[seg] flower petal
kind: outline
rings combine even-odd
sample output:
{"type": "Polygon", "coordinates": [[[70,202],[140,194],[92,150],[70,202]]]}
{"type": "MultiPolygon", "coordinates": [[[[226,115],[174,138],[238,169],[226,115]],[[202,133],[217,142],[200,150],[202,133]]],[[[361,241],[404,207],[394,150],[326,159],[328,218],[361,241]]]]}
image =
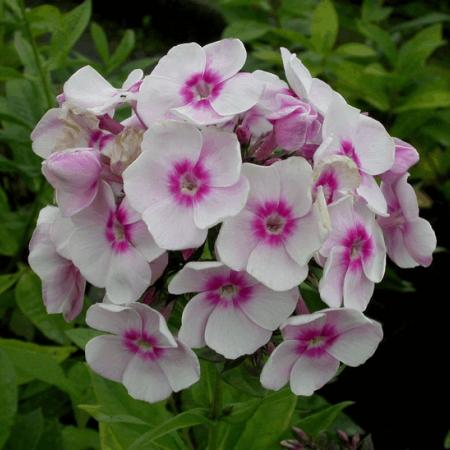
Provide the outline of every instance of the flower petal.
{"type": "Polygon", "coordinates": [[[327,382],[331,380],[336,373],[339,367],[339,361],[326,353],[317,357],[308,357],[304,355],[300,357],[294,365],[291,371],[290,378],[290,387],[294,394],[308,396],[312,395],[315,391],[324,386],[327,382]]]}
{"type": "Polygon", "coordinates": [[[107,335],[94,337],[86,345],[85,352],[86,362],[93,371],[108,379],[118,382],[122,381],[123,375],[129,363],[133,357],[133,354],[127,351],[122,342],[122,338],[117,336],[107,335]]]}
{"type": "Polygon", "coordinates": [[[142,327],[142,320],[136,311],[129,307],[102,303],[96,303],[89,308],[86,315],[86,323],[92,328],[103,331],[116,334],[121,334],[130,329],[136,329],[140,330],[142,327]]]}
{"type": "Polygon", "coordinates": [[[252,354],[259,348],[267,343],[272,335],[271,331],[262,328],[249,319],[240,309],[231,305],[227,307],[216,307],[212,312],[207,322],[205,333],[205,340],[207,345],[214,350],[229,359],[235,359],[246,354],[252,354]]]}
{"type": "Polygon", "coordinates": [[[268,287],[276,291],[282,291],[290,289],[298,285],[304,281],[308,274],[308,265],[300,266],[289,256],[284,246],[273,247],[261,241],[251,253],[247,265],[247,271],[259,281],[268,287]]]}
{"type": "Polygon", "coordinates": [[[429,222],[422,218],[419,218],[414,221],[409,223],[404,237],[405,245],[412,257],[422,266],[427,267],[432,263],[432,256],[437,244],[436,235],[429,222]]]}
{"type": "Polygon", "coordinates": [[[387,215],[387,203],[382,191],[373,176],[362,173],[361,179],[361,183],[357,189],[357,193],[367,202],[367,206],[375,213],[383,216],[387,215]]]}
{"type": "Polygon", "coordinates": [[[292,369],[299,356],[297,352],[298,343],[292,340],[283,342],[275,348],[262,370],[260,378],[261,384],[267,389],[278,390],[288,383],[292,369]]]}
{"type": "Polygon", "coordinates": [[[236,74],[244,65],[247,55],[244,45],[239,39],[225,39],[209,44],[203,47],[206,55],[206,68],[212,70],[214,73],[219,75],[221,80],[225,80],[236,74]]]}
{"type": "Polygon", "coordinates": [[[130,396],[135,399],[146,401],[150,403],[154,403],[165,399],[171,395],[172,391],[171,387],[164,373],[156,361],[144,360],[135,355],[128,365],[124,373],[122,381],[130,396]]]}
{"type": "Polygon", "coordinates": [[[348,265],[346,261],[345,248],[339,246],[333,248],[325,264],[323,275],[319,283],[319,290],[321,299],[327,304],[332,307],[338,307],[342,304],[344,280],[347,270],[348,265]]]}
{"type": "Polygon", "coordinates": [[[260,82],[250,73],[239,73],[220,84],[220,91],[217,97],[211,101],[211,105],[216,112],[222,116],[229,116],[239,114],[248,110],[257,103],[263,91],[264,85],[260,82]]]}
{"type": "Polygon", "coordinates": [[[373,294],[374,288],[374,283],[367,278],[363,271],[361,266],[356,267],[349,267],[345,275],[343,292],[344,304],[345,307],[352,308],[361,311],[365,310],[373,294]]]}

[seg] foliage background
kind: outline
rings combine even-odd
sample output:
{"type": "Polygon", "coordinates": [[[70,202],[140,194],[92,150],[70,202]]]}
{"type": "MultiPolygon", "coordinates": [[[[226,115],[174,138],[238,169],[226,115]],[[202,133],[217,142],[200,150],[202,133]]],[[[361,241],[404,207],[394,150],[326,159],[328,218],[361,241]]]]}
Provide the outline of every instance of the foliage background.
{"type": "MultiPolygon", "coordinates": [[[[323,432],[318,448],[336,445],[335,428],[354,433],[363,429],[372,433],[375,449],[441,449],[450,424],[445,413],[449,405],[448,330],[448,292],[446,280],[449,266],[450,138],[449,49],[444,38],[449,24],[449,4],[444,1],[395,1],[301,0],[166,0],[115,2],[27,2],[25,9],[20,0],[0,0],[0,357],[0,448],[54,450],[166,448],[204,448],[207,428],[215,428],[223,449],[279,448],[279,439],[292,436],[288,427],[298,424],[314,437],[323,432]],[[222,403],[219,416],[211,406],[213,380],[218,376],[213,364],[203,359],[203,375],[200,384],[167,404],[151,406],[130,399],[122,387],[91,374],[84,364],[82,348],[92,333],[84,327],[82,318],[68,325],[59,317],[46,315],[43,309],[39,282],[26,265],[28,241],[40,208],[52,201],[52,192],[40,174],[40,159],[31,152],[29,135],[37,121],[54,102],[65,79],[82,65],[91,64],[118,86],[132,68],[141,67],[148,73],[159,57],[178,42],[196,41],[204,44],[228,35],[242,39],[249,50],[247,70],[266,69],[282,74],[279,46],[295,50],[312,72],[341,92],[348,101],[382,121],[393,135],[411,142],[421,153],[421,163],[411,172],[424,214],[437,230],[439,248],[432,268],[400,271],[390,268],[367,313],[383,323],[386,337],[380,349],[364,367],[343,371],[338,380],[322,390],[320,396],[298,400],[287,391],[268,395],[258,387],[250,359],[222,374],[222,403]],[[340,412],[344,407],[358,425],[340,412]],[[146,432],[140,442],[131,443],[146,432]],[[191,413],[178,414],[192,407],[191,413]]],[[[90,290],[88,301],[96,301],[96,291],[90,290]]],[[[315,291],[304,294],[312,305],[315,291]]]]}

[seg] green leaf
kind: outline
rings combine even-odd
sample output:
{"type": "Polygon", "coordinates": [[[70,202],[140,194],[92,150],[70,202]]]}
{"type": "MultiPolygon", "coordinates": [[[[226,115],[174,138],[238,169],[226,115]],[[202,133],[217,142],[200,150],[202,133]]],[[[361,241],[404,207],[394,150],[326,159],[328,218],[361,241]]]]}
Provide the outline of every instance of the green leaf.
{"type": "Polygon", "coordinates": [[[4,66],[0,66],[0,81],[5,81],[18,78],[22,78],[23,76],[20,72],[15,69],[11,67],[4,66]]]}
{"type": "Polygon", "coordinates": [[[370,46],[363,44],[354,42],[356,43],[349,43],[343,44],[336,49],[336,53],[345,56],[363,58],[376,56],[376,52],[370,46]]]}
{"type": "Polygon", "coordinates": [[[378,26],[377,25],[361,21],[357,21],[357,27],[359,32],[368,39],[376,44],[376,45],[386,57],[392,65],[395,65],[397,57],[397,52],[395,44],[392,38],[389,33],[378,26]]]}
{"type": "Polygon", "coordinates": [[[0,295],[11,288],[16,282],[20,276],[22,272],[18,271],[17,273],[11,274],[0,275],[0,295]]]}
{"type": "Polygon", "coordinates": [[[37,449],[38,443],[43,432],[44,428],[44,419],[40,408],[28,413],[29,414],[17,416],[10,438],[7,444],[8,450],[33,450],[37,449]]]}
{"type": "Polygon", "coordinates": [[[5,351],[0,350],[0,425],[0,447],[1,449],[7,440],[12,426],[14,422],[14,418],[17,411],[18,394],[16,380],[16,375],[13,364],[5,351]]]}
{"type": "Polygon", "coordinates": [[[136,440],[131,446],[129,450],[147,450],[152,443],[157,439],[179,429],[188,428],[198,425],[207,424],[211,421],[207,418],[208,410],[205,408],[198,408],[186,411],[170,419],[146,433],[136,440]]]}
{"type": "Polygon", "coordinates": [[[262,37],[268,33],[272,28],[271,26],[265,23],[249,20],[241,20],[233,22],[224,29],[222,36],[225,38],[237,38],[245,42],[250,42],[257,39],[262,37]]]}
{"type": "Polygon", "coordinates": [[[61,344],[66,344],[68,341],[64,331],[71,327],[64,320],[61,315],[48,314],[45,309],[42,298],[41,289],[41,283],[38,277],[33,272],[26,272],[20,279],[16,287],[15,292],[16,301],[22,311],[42,333],[50,339],[61,344]]]}
{"type": "Polygon", "coordinates": [[[449,107],[450,105],[450,92],[447,90],[427,90],[420,88],[407,97],[404,102],[394,110],[397,113],[414,110],[442,108],[449,107]]]}
{"type": "Polygon", "coordinates": [[[14,365],[18,378],[18,384],[28,382],[33,379],[37,379],[58,387],[64,391],[69,393],[75,388],[66,377],[62,369],[59,365],[59,362],[65,359],[75,349],[72,347],[65,347],[43,346],[12,339],[6,339],[0,338],[0,348],[6,352],[14,365]]]}
{"type": "Polygon", "coordinates": [[[386,8],[382,6],[384,0],[364,0],[361,11],[361,15],[363,20],[369,22],[379,22],[387,18],[390,14],[394,8],[386,8]]]}
{"type": "Polygon", "coordinates": [[[19,117],[15,116],[15,115],[0,111],[0,120],[7,122],[13,123],[24,127],[28,129],[31,129],[31,125],[19,117]]]}
{"type": "Polygon", "coordinates": [[[109,57],[109,49],[108,40],[105,32],[101,26],[95,22],[92,22],[90,29],[91,36],[94,42],[95,47],[98,53],[105,65],[108,61],[109,57]]]}
{"type": "Polygon", "coordinates": [[[106,414],[101,411],[102,407],[101,405],[95,405],[81,404],[77,407],[91,416],[95,418],[98,422],[109,423],[125,423],[143,425],[148,425],[148,423],[136,417],[128,415],[112,415],[106,414]]]}
{"type": "Polygon", "coordinates": [[[450,431],[449,431],[446,436],[445,439],[444,444],[444,448],[446,449],[450,449],[450,431]]]}
{"type": "Polygon", "coordinates": [[[71,329],[65,330],[65,334],[68,336],[71,341],[75,343],[80,349],[84,350],[86,345],[89,340],[97,336],[104,334],[104,333],[88,328],[75,328],[71,329]]]}
{"type": "Polygon", "coordinates": [[[64,446],[66,450],[100,450],[100,446],[99,435],[95,430],[88,428],[81,429],[71,426],[67,426],[63,428],[62,433],[64,446]]]}
{"type": "Polygon", "coordinates": [[[87,27],[91,14],[91,0],[86,0],[81,4],[63,16],[59,28],[53,33],[51,41],[49,53],[51,56],[49,63],[50,68],[56,68],[61,65],[64,58],[68,55],[87,27]]]}
{"type": "Polygon", "coordinates": [[[338,32],[338,16],[331,0],[321,0],[320,2],[314,11],[311,24],[311,41],[315,49],[320,53],[327,53],[334,47],[338,32]]]}
{"type": "Polygon", "coordinates": [[[20,32],[16,32],[14,36],[14,47],[16,50],[21,62],[27,71],[33,74],[38,74],[37,64],[32,48],[29,42],[25,40],[20,32]]]}
{"type": "Polygon", "coordinates": [[[135,43],[135,34],[133,30],[126,30],[122,38],[114,52],[111,57],[108,63],[108,72],[110,72],[123,63],[128,57],[132,51],[134,47],[135,43]]]}
{"type": "Polygon", "coordinates": [[[310,415],[305,418],[301,419],[296,425],[305,431],[305,432],[314,436],[320,433],[320,432],[329,428],[337,418],[340,413],[347,407],[354,403],[350,401],[345,401],[334,405],[330,406],[320,411],[310,415]]]}
{"type": "Polygon", "coordinates": [[[247,420],[245,427],[239,439],[233,450],[256,450],[269,448],[278,444],[282,435],[290,426],[297,401],[297,397],[287,389],[272,393],[267,395],[256,410],[252,417],[247,420]]]}
{"type": "Polygon", "coordinates": [[[397,72],[402,75],[409,77],[418,69],[416,68],[423,66],[428,58],[436,49],[445,44],[445,42],[442,38],[442,24],[435,24],[420,31],[403,45],[398,52],[398,57],[396,67],[397,72]]]}

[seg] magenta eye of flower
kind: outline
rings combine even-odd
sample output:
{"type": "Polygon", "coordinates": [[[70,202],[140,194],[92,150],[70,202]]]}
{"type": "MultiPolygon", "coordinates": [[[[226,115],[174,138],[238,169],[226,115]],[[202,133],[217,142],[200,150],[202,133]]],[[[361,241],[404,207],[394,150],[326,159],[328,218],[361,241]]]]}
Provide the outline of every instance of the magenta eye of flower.
{"type": "Polygon", "coordinates": [[[278,235],[282,233],[284,229],[286,223],[286,219],[280,215],[276,213],[274,213],[267,217],[265,225],[266,225],[266,230],[270,233],[276,235],[278,235]]]}
{"type": "Polygon", "coordinates": [[[322,346],[325,340],[325,337],[321,336],[316,336],[309,340],[308,345],[309,348],[316,348],[322,346]]]}
{"type": "Polygon", "coordinates": [[[357,166],[359,168],[361,164],[359,158],[351,141],[343,140],[341,143],[341,147],[339,152],[337,153],[346,156],[353,160],[354,162],[357,166]]]}
{"type": "Polygon", "coordinates": [[[314,193],[316,193],[319,186],[321,186],[323,191],[324,196],[327,204],[329,204],[333,201],[335,192],[338,186],[338,182],[335,175],[332,170],[327,170],[322,173],[316,183],[314,187],[314,193]]]}
{"type": "Polygon", "coordinates": [[[146,340],[142,338],[140,338],[135,341],[135,342],[139,349],[146,351],[147,350],[152,350],[154,347],[153,343],[146,340]]]}
{"type": "Polygon", "coordinates": [[[150,335],[144,331],[143,332],[135,330],[128,330],[123,336],[123,343],[126,348],[131,352],[139,356],[144,359],[148,359],[153,360],[158,359],[163,353],[163,349],[158,346],[158,342],[155,336],[150,335]]]}
{"type": "Polygon", "coordinates": [[[117,211],[111,211],[106,225],[106,236],[107,240],[115,251],[120,252],[126,251],[129,246],[131,227],[130,225],[124,223],[126,219],[126,212],[119,208],[117,211]]]}
{"type": "Polygon", "coordinates": [[[114,221],[112,228],[112,231],[116,240],[119,241],[121,241],[125,239],[126,237],[126,233],[124,227],[119,221],[115,220],[114,221]]]}

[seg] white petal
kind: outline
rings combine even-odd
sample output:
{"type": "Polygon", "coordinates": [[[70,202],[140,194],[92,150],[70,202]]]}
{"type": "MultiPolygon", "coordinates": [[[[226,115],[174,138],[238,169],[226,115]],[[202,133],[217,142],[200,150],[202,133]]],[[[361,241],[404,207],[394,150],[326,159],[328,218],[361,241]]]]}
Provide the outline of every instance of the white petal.
{"type": "Polygon", "coordinates": [[[242,113],[248,110],[256,104],[263,92],[264,85],[249,73],[239,73],[220,84],[221,88],[217,97],[211,101],[211,105],[217,113],[223,116],[233,115],[242,113]]]}
{"type": "Polygon", "coordinates": [[[250,255],[259,242],[253,233],[252,222],[254,215],[245,209],[235,217],[225,220],[221,227],[216,243],[216,252],[220,260],[225,264],[235,270],[245,270],[250,255]]]}
{"type": "Polygon", "coordinates": [[[206,55],[206,68],[211,70],[215,73],[219,75],[221,80],[225,80],[236,74],[243,66],[247,56],[245,48],[242,42],[238,39],[223,39],[223,40],[211,43],[203,47],[206,55]]]}
{"type": "Polygon", "coordinates": [[[198,359],[195,353],[183,344],[184,343],[179,342],[176,348],[165,349],[163,356],[158,361],[159,365],[166,377],[173,391],[177,392],[190,386],[198,381],[200,377],[200,367],[198,359]]]}
{"type": "Polygon", "coordinates": [[[363,312],[366,308],[373,294],[374,288],[374,283],[367,278],[362,269],[362,267],[356,268],[349,268],[346,273],[344,281],[344,288],[343,292],[344,306],[350,308],[356,309],[363,312]]]}
{"type": "Polygon", "coordinates": [[[331,380],[336,373],[339,367],[339,361],[326,353],[318,357],[308,357],[304,355],[300,357],[294,365],[291,372],[290,379],[290,386],[294,394],[299,395],[310,396],[317,390],[324,386],[327,382],[331,380]]]}
{"type": "Polygon", "coordinates": [[[375,213],[381,215],[387,215],[387,203],[382,191],[372,175],[368,175],[363,173],[361,179],[361,183],[357,189],[357,193],[367,202],[367,206],[375,213]]]}
{"type": "Polygon", "coordinates": [[[124,373],[123,378],[123,383],[132,398],[146,401],[150,403],[154,403],[165,399],[171,395],[172,390],[167,378],[158,364],[154,361],[141,359],[139,356],[134,356],[124,373]]]}
{"type": "Polygon", "coordinates": [[[188,262],[171,280],[168,287],[168,291],[172,294],[181,294],[191,292],[202,292],[206,290],[207,282],[213,277],[220,274],[225,275],[229,275],[230,269],[219,262],[213,261],[188,262]]]}
{"type": "Polygon", "coordinates": [[[178,337],[181,342],[192,348],[199,348],[205,346],[205,337],[206,325],[210,315],[215,306],[212,302],[208,301],[205,294],[202,293],[195,296],[188,302],[183,311],[182,322],[178,337]]]}
{"type": "Polygon", "coordinates": [[[117,336],[105,335],[95,337],[86,344],[85,353],[86,361],[92,370],[106,378],[117,382],[121,382],[125,371],[129,363],[133,357],[133,353],[127,351],[122,342],[122,338],[117,336]]]}
{"type": "Polygon", "coordinates": [[[429,222],[422,218],[419,218],[414,221],[409,223],[408,224],[407,230],[404,236],[404,242],[412,257],[421,265],[425,267],[429,266],[432,261],[432,256],[433,252],[436,248],[437,242],[435,233],[429,222]]]}
{"type": "Polygon", "coordinates": [[[272,166],[261,166],[249,163],[244,163],[243,165],[242,172],[249,181],[250,185],[250,189],[248,202],[250,208],[254,204],[260,204],[269,201],[274,201],[278,202],[280,195],[281,182],[280,179],[279,171],[272,166]]]}
{"type": "Polygon", "coordinates": [[[262,370],[260,380],[262,385],[267,389],[278,390],[288,383],[292,368],[299,357],[298,353],[296,351],[298,344],[296,341],[288,341],[283,342],[275,348],[262,370]]]}
{"type": "Polygon", "coordinates": [[[100,303],[96,303],[88,309],[86,317],[86,323],[91,327],[95,329],[116,334],[121,334],[130,329],[135,329],[140,330],[142,327],[142,322],[140,316],[130,307],[111,304],[100,303]]]}
{"type": "Polygon", "coordinates": [[[337,307],[342,304],[344,280],[347,269],[347,264],[345,258],[345,254],[346,250],[342,247],[334,247],[331,252],[325,264],[324,271],[319,283],[319,290],[321,299],[331,307],[337,307]]]}
{"type": "Polygon", "coordinates": [[[196,204],[194,208],[194,223],[201,229],[210,228],[220,222],[229,217],[236,216],[244,207],[247,200],[249,189],[249,184],[246,178],[242,176],[234,186],[211,188],[207,196],[196,204]]]}
{"type": "Polygon", "coordinates": [[[147,208],[143,214],[143,219],[154,238],[157,245],[163,249],[172,250],[180,250],[199,247],[205,241],[207,234],[207,230],[202,230],[195,225],[193,209],[176,204],[172,199],[166,199],[168,200],[159,202],[147,208]]]}
{"type": "Polygon", "coordinates": [[[207,322],[205,333],[205,340],[207,345],[214,350],[229,359],[235,359],[246,354],[252,354],[259,348],[267,343],[271,336],[272,332],[262,328],[249,319],[240,309],[231,305],[228,307],[218,307],[213,310],[207,322]]]}
{"type": "Polygon", "coordinates": [[[138,300],[145,290],[150,285],[151,275],[150,266],[142,254],[137,251],[134,247],[130,246],[124,253],[114,253],[111,258],[111,263],[106,282],[106,292],[109,298],[113,303],[120,304],[132,302],[138,300]]]}
{"type": "Polygon", "coordinates": [[[238,304],[242,311],[255,323],[264,328],[272,331],[279,327],[294,311],[299,297],[299,293],[298,288],[294,288],[288,291],[278,292],[272,290],[260,284],[256,284],[252,289],[251,298],[246,301],[238,304]]]}
{"type": "Polygon", "coordinates": [[[276,291],[282,291],[290,289],[298,285],[304,281],[308,273],[308,265],[301,266],[296,263],[288,254],[284,246],[273,247],[261,241],[255,248],[250,255],[247,266],[247,271],[259,281],[268,287],[276,291]]]}

